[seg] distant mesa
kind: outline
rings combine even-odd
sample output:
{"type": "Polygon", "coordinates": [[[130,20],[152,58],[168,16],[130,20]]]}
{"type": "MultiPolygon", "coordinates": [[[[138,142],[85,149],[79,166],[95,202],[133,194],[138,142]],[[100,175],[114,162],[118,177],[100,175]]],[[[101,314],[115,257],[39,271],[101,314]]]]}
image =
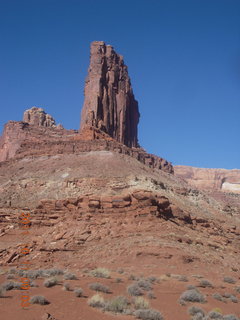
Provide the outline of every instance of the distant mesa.
{"type": "Polygon", "coordinates": [[[138,108],[138,103],[135,99],[130,80],[127,67],[124,63],[122,56],[116,53],[111,45],[107,45],[102,41],[96,41],[91,44],[90,66],[89,67],[85,85],[85,99],[82,111],[80,128],[83,129],[87,126],[92,126],[100,129],[108,134],[119,142],[129,147],[138,147],[138,143],[137,128],[140,116],[138,108]]]}

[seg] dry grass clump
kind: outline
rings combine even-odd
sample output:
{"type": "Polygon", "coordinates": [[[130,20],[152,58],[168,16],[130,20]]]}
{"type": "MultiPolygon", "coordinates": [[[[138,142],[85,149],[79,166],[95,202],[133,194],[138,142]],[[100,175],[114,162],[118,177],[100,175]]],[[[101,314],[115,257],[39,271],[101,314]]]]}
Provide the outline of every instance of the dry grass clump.
{"type": "Polygon", "coordinates": [[[144,298],[140,296],[141,297],[136,297],[134,300],[133,305],[134,303],[134,307],[136,310],[143,309],[149,309],[149,302],[144,298]]]}
{"type": "Polygon", "coordinates": [[[105,302],[103,297],[99,294],[95,294],[95,295],[91,297],[88,301],[88,303],[91,307],[98,308],[104,308],[105,306],[105,302]]]}
{"type": "Polygon", "coordinates": [[[108,269],[104,268],[97,268],[95,269],[90,271],[90,274],[95,277],[100,278],[110,278],[110,271],[108,269]]]}
{"type": "Polygon", "coordinates": [[[118,296],[107,302],[105,304],[104,310],[107,311],[115,313],[127,313],[128,307],[130,303],[129,302],[127,298],[123,296],[118,296]]]}

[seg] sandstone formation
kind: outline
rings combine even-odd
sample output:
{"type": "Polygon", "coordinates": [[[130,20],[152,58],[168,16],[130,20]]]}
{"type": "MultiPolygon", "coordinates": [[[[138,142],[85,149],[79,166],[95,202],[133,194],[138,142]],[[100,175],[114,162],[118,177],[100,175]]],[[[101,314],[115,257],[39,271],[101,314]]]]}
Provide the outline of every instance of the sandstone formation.
{"type": "Polygon", "coordinates": [[[240,170],[238,169],[229,170],[223,169],[217,169],[199,168],[187,166],[175,166],[174,169],[175,175],[184,179],[191,185],[200,189],[207,190],[214,190],[232,193],[240,193],[240,170]]]}
{"type": "Polygon", "coordinates": [[[56,127],[56,124],[54,118],[50,115],[45,112],[42,108],[39,108],[34,106],[30,109],[29,109],[24,112],[23,121],[29,124],[37,126],[50,127],[56,127]]]}
{"type": "Polygon", "coordinates": [[[136,159],[149,167],[155,169],[159,169],[173,174],[173,167],[169,162],[162,158],[148,153],[141,148],[131,148],[118,142],[102,131],[93,127],[85,127],[80,133],[76,130],[66,130],[55,126],[51,127],[27,124],[27,122],[18,122],[10,121],[5,126],[3,135],[0,139],[0,162],[2,162],[14,158],[20,159],[29,156],[37,156],[63,154],[78,154],[82,152],[98,151],[102,150],[111,151],[122,154],[125,154],[136,159]]]}
{"type": "Polygon", "coordinates": [[[91,49],[91,53],[90,64],[84,92],[85,98],[81,116],[81,130],[88,126],[93,126],[104,131],[119,142],[130,147],[138,147],[137,128],[139,117],[138,104],[134,97],[128,72],[127,66],[124,64],[123,57],[117,54],[111,45],[107,45],[101,41],[92,42],[91,49]]]}

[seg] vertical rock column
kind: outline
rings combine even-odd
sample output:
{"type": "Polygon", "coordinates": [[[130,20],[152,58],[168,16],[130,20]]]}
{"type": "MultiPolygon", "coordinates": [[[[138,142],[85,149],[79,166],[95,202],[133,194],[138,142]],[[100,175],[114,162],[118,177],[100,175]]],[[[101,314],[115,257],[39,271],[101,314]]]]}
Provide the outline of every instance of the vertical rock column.
{"type": "Polygon", "coordinates": [[[91,50],[90,65],[88,71],[88,75],[86,79],[84,94],[85,98],[81,116],[80,130],[87,126],[93,126],[102,130],[118,141],[130,147],[138,147],[137,128],[140,115],[138,109],[138,102],[135,100],[129,76],[127,67],[124,63],[123,58],[115,52],[112,46],[108,45],[101,41],[91,43],[91,50]]]}

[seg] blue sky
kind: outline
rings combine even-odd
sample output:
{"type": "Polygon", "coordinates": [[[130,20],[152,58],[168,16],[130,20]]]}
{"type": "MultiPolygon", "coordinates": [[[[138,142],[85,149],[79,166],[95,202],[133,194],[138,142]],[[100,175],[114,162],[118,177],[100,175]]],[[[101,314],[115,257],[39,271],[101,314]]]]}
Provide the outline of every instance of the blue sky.
{"type": "Polygon", "coordinates": [[[240,0],[124,0],[115,2],[111,0],[0,0],[0,81],[1,129],[8,120],[21,120],[24,110],[34,105],[42,107],[67,129],[79,127],[80,114],[83,103],[83,88],[89,62],[89,46],[92,41],[101,40],[114,46],[115,50],[124,56],[125,62],[128,66],[135,96],[138,101],[141,115],[139,127],[139,142],[147,151],[163,157],[175,164],[219,168],[240,168],[240,150],[239,146],[240,130],[240,0]]]}

